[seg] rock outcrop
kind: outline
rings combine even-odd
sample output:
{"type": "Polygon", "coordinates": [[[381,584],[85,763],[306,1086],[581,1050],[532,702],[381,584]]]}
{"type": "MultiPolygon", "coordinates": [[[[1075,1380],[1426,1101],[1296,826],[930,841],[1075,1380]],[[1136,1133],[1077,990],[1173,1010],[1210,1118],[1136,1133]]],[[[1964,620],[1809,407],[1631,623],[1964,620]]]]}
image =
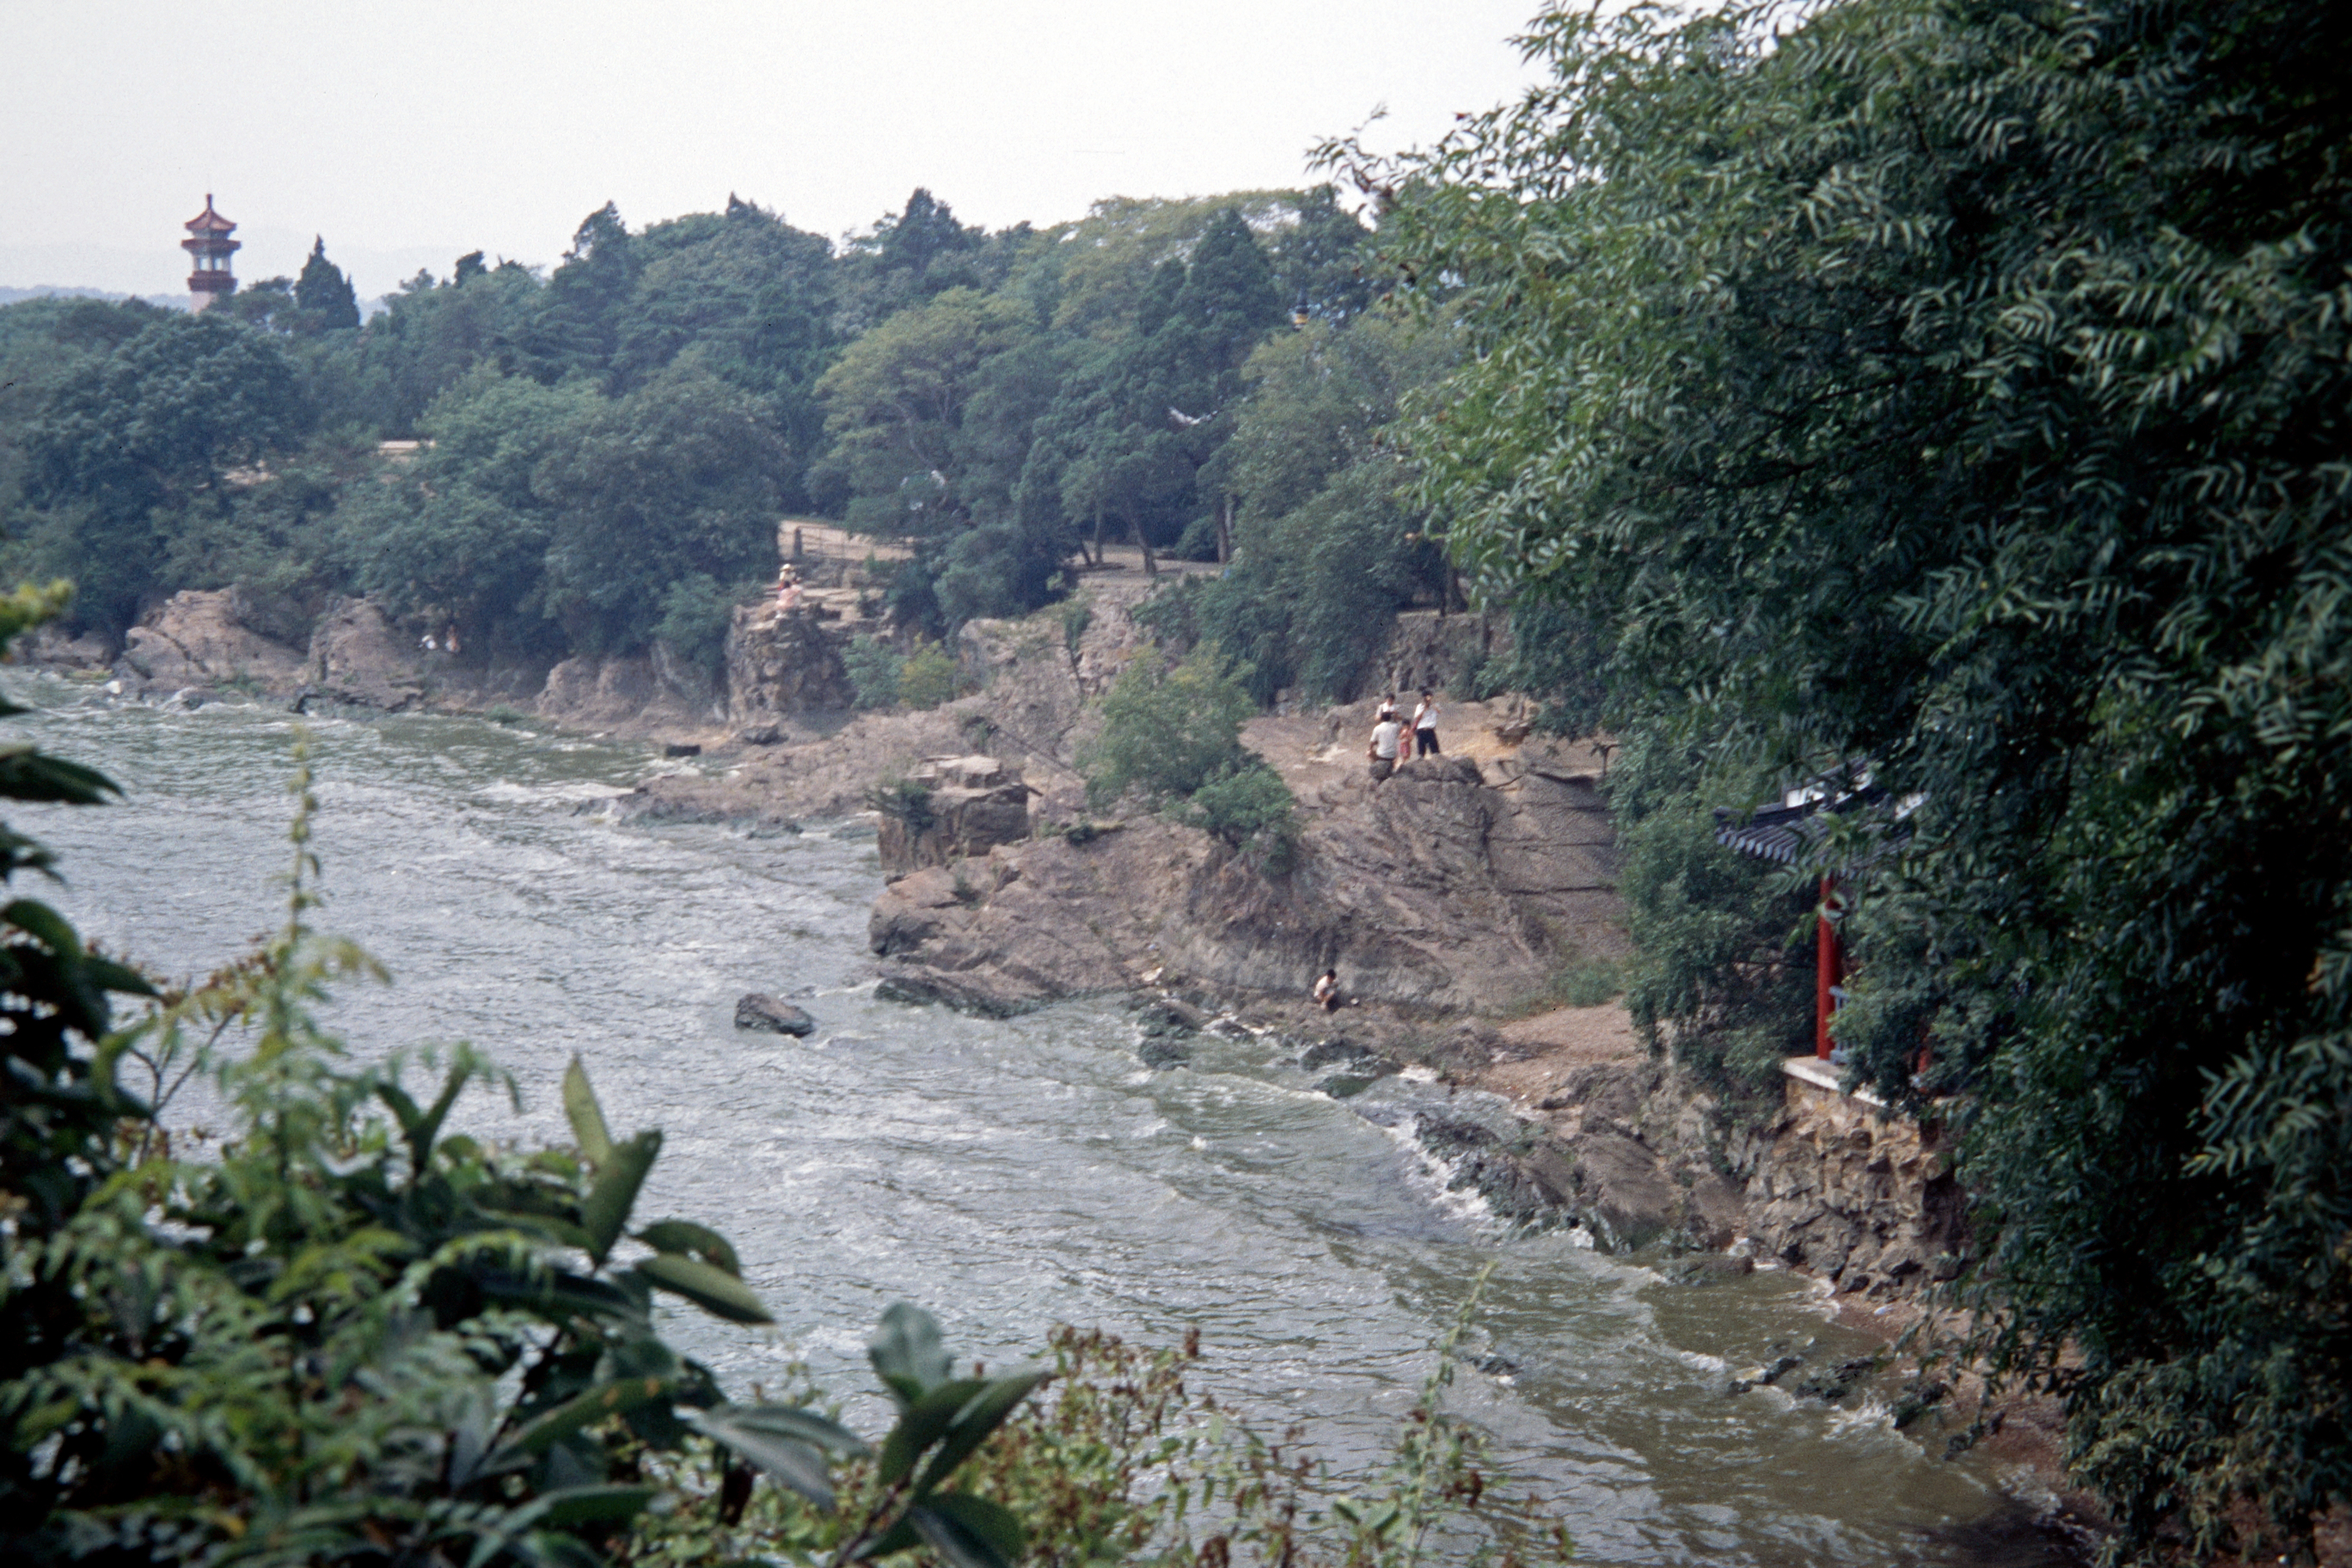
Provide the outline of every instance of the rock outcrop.
{"type": "Polygon", "coordinates": [[[1343,993],[1357,1000],[1458,1013],[1487,1009],[1538,991],[1564,963],[1622,952],[1625,940],[1615,920],[1612,838],[1587,774],[1528,775],[1497,786],[1468,755],[1417,759],[1374,785],[1354,756],[1303,752],[1294,721],[1261,721],[1247,737],[1281,761],[1301,801],[1302,843],[1294,869],[1265,876],[1205,833],[1145,816],[1096,837],[1083,820],[1067,835],[997,846],[982,859],[941,868],[959,896],[942,904],[931,877],[910,889],[893,883],[877,900],[875,927],[887,976],[899,991],[954,994],[993,1009],[1127,985],[1148,969],[1227,997],[1301,996],[1324,967],[1336,967],[1343,993]]]}
{"type": "Polygon", "coordinates": [[[118,674],[143,689],[160,689],[237,688],[276,692],[298,683],[305,662],[300,653],[248,628],[242,618],[236,589],[206,592],[188,591],[172,596],[128,631],[117,665],[118,674]]]}
{"type": "Polygon", "coordinates": [[[712,731],[723,722],[723,716],[714,710],[708,686],[665,679],[653,657],[605,658],[574,657],[551,668],[533,709],[537,716],[567,728],[663,735],[712,731]]]}
{"type": "Polygon", "coordinates": [[[841,656],[859,623],[844,617],[820,618],[814,605],[803,612],[780,615],[772,601],[735,609],[725,646],[727,719],[736,727],[753,730],[812,713],[848,711],[856,697],[841,656]]]}
{"type": "Polygon", "coordinates": [[[314,627],[304,680],[327,700],[394,712],[423,704],[430,683],[421,648],[392,624],[377,603],[361,596],[333,600],[314,627]]]}
{"type": "Polygon", "coordinates": [[[901,876],[923,867],[941,867],[1030,837],[1029,793],[1018,771],[990,756],[975,755],[930,759],[900,781],[878,823],[878,850],[886,875],[901,876]]]}

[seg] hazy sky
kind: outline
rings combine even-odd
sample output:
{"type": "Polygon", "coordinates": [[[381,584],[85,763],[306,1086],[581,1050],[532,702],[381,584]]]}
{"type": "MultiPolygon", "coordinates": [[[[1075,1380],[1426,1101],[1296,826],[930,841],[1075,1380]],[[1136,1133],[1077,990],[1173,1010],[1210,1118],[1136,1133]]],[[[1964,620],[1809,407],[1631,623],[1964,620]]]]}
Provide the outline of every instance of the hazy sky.
{"type": "Polygon", "coordinates": [[[175,246],[209,190],[247,244],[236,268],[244,281],[295,271],[317,232],[367,298],[468,250],[551,264],[583,216],[611,198],[632,225],[722,205],[730,190],[834,237],[898,207],[919,183],[987,226],[1074,217],[1104,195],[1177,195],[1305,183],[1307,145],[1389,107],[1375,141],[1391,146],[1432,141],[1458,111],[1492,106],[1528,79],[1509,40],[1538,0],[1202,0],[1152,5],[1029,0],[916,0],[854,5],[797,0],[520,3],[0,0],[0,286],[81,285],[142,293],[182,291],[188,266],[175,246]]]}

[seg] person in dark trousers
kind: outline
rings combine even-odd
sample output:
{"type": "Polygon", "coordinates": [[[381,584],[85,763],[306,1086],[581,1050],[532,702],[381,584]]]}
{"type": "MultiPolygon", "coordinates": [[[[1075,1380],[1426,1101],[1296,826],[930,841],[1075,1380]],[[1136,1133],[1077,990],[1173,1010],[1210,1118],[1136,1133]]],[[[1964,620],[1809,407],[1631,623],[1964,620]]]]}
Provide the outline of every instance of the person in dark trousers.
{"type": "Polygon", "coordinates": [[[1414,713],[1412,727],[1416,754],[1425,756],[1438,755],[1441,752],[1436,727],[1438,720],[1439,707],[1429,688],[1420,691],[1420,702],[1414,713]]]}
{"type": "Polygon", "coordinates": [[[1340,1005],[1336,969],[1327,969],[1313,985],[1313,997],[1328,1012],[1337,1010],[1340,1005]]]}

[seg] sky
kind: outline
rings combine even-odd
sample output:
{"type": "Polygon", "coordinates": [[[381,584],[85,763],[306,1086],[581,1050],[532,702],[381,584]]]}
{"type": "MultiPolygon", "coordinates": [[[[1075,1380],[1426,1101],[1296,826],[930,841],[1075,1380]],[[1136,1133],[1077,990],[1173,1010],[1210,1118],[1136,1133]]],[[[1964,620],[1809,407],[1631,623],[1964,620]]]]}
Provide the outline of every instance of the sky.
{"type": "Polygon", "coordinates": [[[297,272],[315,234],[369,299],[425,267],[445,279],[460,253],[554,264],[583,216],[612,199],[632,226],[722,205],[731,192],[835,239],[899,208],[919,184],[987,227],[1074,219],[1105,195],[1174,196],[1308,184],[1307,148],[1389,110],[1367,139],[1385,150],[1434,141],[1457,114],[1503,102],[1532,79],[1511,43],[1538,0],[1191,0],[1181,6],[1025,0],[736,0],[264,3],[260,0],[0,0],[0,287],[79,286],[143,294],[184,292],[183,227],[211,192],[246,245],[235,267],[242,282],[297,272]]]}

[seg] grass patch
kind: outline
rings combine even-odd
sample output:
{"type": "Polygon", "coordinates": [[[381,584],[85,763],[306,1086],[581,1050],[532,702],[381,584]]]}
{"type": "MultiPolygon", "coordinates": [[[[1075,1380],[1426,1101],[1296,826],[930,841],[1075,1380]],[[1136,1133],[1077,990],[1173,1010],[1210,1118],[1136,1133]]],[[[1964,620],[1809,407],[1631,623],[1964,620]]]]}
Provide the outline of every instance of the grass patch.
{"type": "Polygon", "coordinates": [[[1627,988],[1622,965],[1612,960],[1581,956],[1561,966],[1544,984],[1505,1007],[1500,1016],[1510,1018],[1523,1018],[1562,1008],[1585,1008],[1601,1006],[1621,997],[1627,988]]]}

